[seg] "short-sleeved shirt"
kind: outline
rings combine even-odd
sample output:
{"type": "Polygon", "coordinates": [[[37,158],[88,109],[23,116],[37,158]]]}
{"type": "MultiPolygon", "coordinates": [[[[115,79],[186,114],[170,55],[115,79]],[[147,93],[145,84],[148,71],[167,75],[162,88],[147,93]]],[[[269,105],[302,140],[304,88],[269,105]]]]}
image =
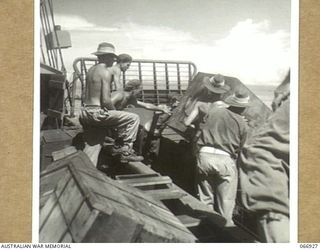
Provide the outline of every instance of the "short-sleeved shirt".
{"type": "Polygon", "coordinates": [[[225,108],[221,108],[212,106],[208,111],[208,115],[205,119],[205,122],[200,125],[200,133],[199,137],[197,141],[198,146],[210,146],[224,151],[230,154],[233,158],[237,158],[239,151],[241,147],[244,143],[246,138],[247,132],[247,128],[246,123],[243,117],[225,108]]]}

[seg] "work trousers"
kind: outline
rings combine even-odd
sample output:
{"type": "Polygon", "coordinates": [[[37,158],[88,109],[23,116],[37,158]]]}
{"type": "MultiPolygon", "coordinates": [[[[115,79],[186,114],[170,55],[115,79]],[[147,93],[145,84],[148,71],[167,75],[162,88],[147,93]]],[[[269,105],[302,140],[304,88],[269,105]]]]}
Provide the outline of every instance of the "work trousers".
{"type": "Polygon", "coordinates": [[[286,215],[279,213],[272,212],[268,212],[258,217],[258,232],[261,238],[262,243],[263,242],[270,243],[288,243],[289,241],[289,217],[286,215]]]}
{"type": "MultiPolygon", "coordinates": [[[[124,143],[132,147],[133,143],[136,139],[140,121],[139,116],[136,114],[124,111],[110,110],[104,109],[100,107],[92,106],[86,106],[81,109],[79,118],[80,122],[85,129],[94,127],[98,128],[107,129],[116,128],[117,134],[116,136],[123,138],[124,143]]],[[[100,142],[95,145],[91,145],[90,144],[91,148],[86,146],[84,150],[95,165],[97,165],[98,160],[98,156],[102,146],[100,142]]]]}
{"type": "Polygon", "coordinates": [[[124,142],[130,143],[135,142],[139,126],[140,120],[138,115],[128,112],[124,111],[110,110],[103,109],[99,107],[85,107],[81,109],[80,118],[81,123],[84,127],[87,126],[105,128],[117,128],[118,136],[123,138],[124,142]]]}
{"type": "Polygon", "coordinates": [[[198,171],[197,181],[200,200],[209,205],[214,205],[215,210],[223,216],[226,220],[226,226],[233,226],[234,224],[232,218],[233,212],[235,205],[236,196],[238,180],[238,175],[236,165],[234,160],[230,156],[226,155],[207,153],[200,152],[197,157],[198,171]]]}

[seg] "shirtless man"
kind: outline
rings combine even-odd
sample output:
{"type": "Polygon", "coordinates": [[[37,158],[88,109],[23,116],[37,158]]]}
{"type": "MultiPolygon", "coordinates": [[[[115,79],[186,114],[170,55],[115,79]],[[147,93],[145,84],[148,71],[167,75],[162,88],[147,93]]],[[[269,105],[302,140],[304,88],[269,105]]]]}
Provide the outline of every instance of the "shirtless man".
{"type": "Polygon", "coordinates": [[[129,55],[125,54],[120,54],[117,58],[117,64],[113,65],[112,67],[108,68],[109,71],[112,75],[112,81],[114,84],[114,90],[123,90],[123,87],[120,81],[121,72],[124,71],[126,71],[129,67],[131,63],[132,59],[129,55]],[[130,64],[125,69],[123,64],[124,60],[126,62],[130,62],[130,64]]]}
{"type": "MultiPolygon", "coordinates": [[[[111,85],[113,78],[113,74],[112,72],[104,60],[106,57],[101,53],[98,57],[99,63],[90,68],[87,74],[84,105],[81,110],[79,119],[84,129],[91,127],[97,127],[109,129],[110,128],[117,128],[117,137],[122,139],[124,144],[119,151],[121,154],[121,161],[140,161],[144,158],[134,155],[132,149],[132,145],[136,138],[140,120],[138,115],[128,112],[115,110],[115,108],[111,100],[111,85]]],[[[123,54],[118,56],[118,60],[117,65],[121,71],[126,71],[130,66],[132,59],[129,55],[123,54]]],[[[93,163],[97,166],[98,156],[102,146],[102,142],[93,153],[91,152],[89,156],[93,163]]]]}

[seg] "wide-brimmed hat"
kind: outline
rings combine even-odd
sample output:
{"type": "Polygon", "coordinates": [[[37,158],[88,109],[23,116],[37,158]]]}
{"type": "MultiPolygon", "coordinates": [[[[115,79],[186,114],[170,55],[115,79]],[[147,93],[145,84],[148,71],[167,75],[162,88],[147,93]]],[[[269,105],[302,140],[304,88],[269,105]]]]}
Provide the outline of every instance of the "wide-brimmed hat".
{"type": "Polygon", "coordinates": [[[225,93],[230,90],[230,88],[229,86],[225,84],[225,80],[223,76],[219,74],[217,74],[212,77],[204,77],[203,82],[204,82],[204,86],[210,91],[219,94],[225,93]]]}
{"type": "Polygon", "coordinates": [[[113,44],[104,42],[99,44],[96,52],[92,53],[93,54],[97,56],[99,55],[110,54],[114,55],[116,58],[115,49],[115,48],[113,44]]]}
{"type": "Polygon", "coordinates": [[[227,97],[224,101],[227,104],[231,106],[238,107],[248,107],[250,103],[250,98],[249,94],[245,91],[237,91],[232,95],[227,97]]]}

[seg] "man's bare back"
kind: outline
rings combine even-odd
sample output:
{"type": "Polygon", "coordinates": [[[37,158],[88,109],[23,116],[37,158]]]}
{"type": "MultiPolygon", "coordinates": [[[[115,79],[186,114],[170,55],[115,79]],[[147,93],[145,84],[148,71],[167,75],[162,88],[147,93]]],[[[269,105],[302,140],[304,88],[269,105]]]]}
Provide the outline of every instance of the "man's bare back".
{"type": "Polygon", "coordinates": [[[86,105],[96,105],[101,107],[105,107],[110,110],[114,109],[111,100],[111,91],[112,73],[108,69],[108,68],[105,64],[101,63],[90,68],[87,74],[86,83],[85,101],[84,101],[86,105]]]}

